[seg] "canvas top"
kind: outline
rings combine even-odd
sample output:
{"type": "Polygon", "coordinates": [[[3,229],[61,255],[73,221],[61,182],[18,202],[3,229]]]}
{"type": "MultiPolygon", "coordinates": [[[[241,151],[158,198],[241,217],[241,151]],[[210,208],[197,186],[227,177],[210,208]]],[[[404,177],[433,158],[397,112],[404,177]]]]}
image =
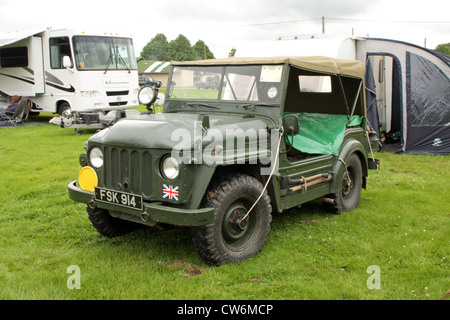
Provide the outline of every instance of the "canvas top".
{"type": "Polygon", "coordinates": [[[364,79],[365,67],[362,62],[355,60],[349,60],[332,58],[321,56],[305,56],[303,57],[280,57],[254,58],[250,57],[240,58],[235,57],[229,58],[178,62],[180,61],[171,61],[172,65],[177,66],[185,66],[189,65],[194,66],[223,65],[240,65],[263,64],[288,64],[301,69],[331,74],[337,74],[364,79]]]}

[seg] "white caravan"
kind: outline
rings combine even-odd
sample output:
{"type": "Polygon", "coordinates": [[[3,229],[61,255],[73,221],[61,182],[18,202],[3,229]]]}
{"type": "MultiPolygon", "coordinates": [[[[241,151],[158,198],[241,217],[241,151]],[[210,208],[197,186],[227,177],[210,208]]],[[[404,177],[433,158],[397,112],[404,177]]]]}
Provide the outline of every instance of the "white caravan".
{"type": "Polygon", "coordinates": [[[54,30],[49,28],[25,33],[14,33],[0,34],[0,105],[5,106],[13,95],[28,97],[33,103],[32,112],[46,112],[57,113],[66,117],[71,114],[78,118],[84,113],[106,114],[107,111],[133,108],[139,105],[137,97],[138,91],[138,73],[132,38],[118,34],[106,33],[89,33],[82,31],[67,29],[54,30]]]}

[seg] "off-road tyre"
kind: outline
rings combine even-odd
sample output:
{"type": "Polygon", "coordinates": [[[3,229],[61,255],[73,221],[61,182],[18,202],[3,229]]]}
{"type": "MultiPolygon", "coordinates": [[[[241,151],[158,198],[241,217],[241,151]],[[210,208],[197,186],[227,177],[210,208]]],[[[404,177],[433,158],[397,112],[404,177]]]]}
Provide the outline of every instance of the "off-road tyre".
{"type": "Polygon", "coordinates": [[[138,228],[139,226],[138,224],[116,218],[112,217],[107,210],[99,209],[92,209],[89,207],[86,208],[88,215],[89,219],[94,228],[101,234],[106,237],[111,238],[121,236],[131,232],[138,228]]]}
{"type": "Polygon", "coordinates": [[[202,207],[215,208],[215,220],[212,224],[192,229],[192,239],[197,251],[204,261],[212,265],[219,265],[246,260],[261,251],[267,239],[272,218],[271,214],[272,210],[269,197],[266,191],[245,220],[239,223],[264,190],[262,183],[255,178],[244,174],[235,174],[211,184],[202,203],[202,207]]]}
{"type": "Polygon", "coordinates": [[[362,188],[363,174],[361,162],[359,158],[356,154],[352,154],[345,162],[346,167],[343,171],[339,178],[339,183],[336,191],[333,195],[334,200],[334,204],[331,210],[335,213],[338,214],[355,209],[357,207],[361,193],[362,188]]]}

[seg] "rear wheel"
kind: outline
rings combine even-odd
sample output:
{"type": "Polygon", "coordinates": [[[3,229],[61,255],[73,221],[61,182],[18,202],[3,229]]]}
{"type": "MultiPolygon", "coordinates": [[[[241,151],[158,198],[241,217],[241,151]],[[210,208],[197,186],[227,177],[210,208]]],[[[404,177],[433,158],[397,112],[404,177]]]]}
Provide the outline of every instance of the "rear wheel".
{"type": "Polygon", "coordinates": [[[335,213],[340,213],[352,210],[356,208],[358,204],[361,193],[363,176],[361,162],[359,158],[356,154],[352,154],[344,164],[345,166],[344,170],[339,179],[339,183],[336,191],[334,194],[334,209],[335,213]]]}
{"type": "Polygon", "coordinates": [[[263,191],[263,186],[258,180],[250,176],[242,174],[236,174],[211,186],[203,202],[203,207],[211,207],[215,209],[215,220],[213,224],[192,229],[192,238],[198,253],[208,264],[217,265],[245,260],[257,254],[263,247],[270,229],[271,218],[271,209],[270,200],[266,191],[247,217],[247,213],[263,191]]]}

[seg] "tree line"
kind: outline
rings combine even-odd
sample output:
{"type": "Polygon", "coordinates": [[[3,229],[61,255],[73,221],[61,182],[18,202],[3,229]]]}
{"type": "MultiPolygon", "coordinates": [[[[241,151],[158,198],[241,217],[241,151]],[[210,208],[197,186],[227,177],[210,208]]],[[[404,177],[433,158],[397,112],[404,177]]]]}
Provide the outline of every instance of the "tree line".
{"type": "Polygon", "coordinates": [[[436,51],[440,51],[440,52],[450,56],[450,43],[446,43],[442,44],[439,44],[435,49],[436,51]]]}
{"type": "MultiPolygon", "coordinates": [[[[198,40],[193,46],[185,36],[181,34],[175,39],[169,42],[164,34],[158,33],[155,37],[150,40],[144,47],[140,55],[144,59],[148,60],[169,61],[175,60],[176,61],[188,61],[208,59],[215,59],[214,55],[204,41],[198,40]]],[[[448,55],[450,55],[450,43],[438,45],[435,50],[439,51],[448,55]]],[[[229,54],[229,57],[233,57],[236,53],[236,49],[232,48],[229,54]]]]}
{"type": "Polygon", "coordinates": [[[214,59],[215,57],[203,40],[198,40],[193,46],[185,36],[181,34],[175,39],[169,42],[164,34],[159,33],[147,43],[142,50],[141,55],[140,53],[141,58],[148,60],[169,61],[175,60],[176,61],[187,61],[207,59],[214,59]]]}

